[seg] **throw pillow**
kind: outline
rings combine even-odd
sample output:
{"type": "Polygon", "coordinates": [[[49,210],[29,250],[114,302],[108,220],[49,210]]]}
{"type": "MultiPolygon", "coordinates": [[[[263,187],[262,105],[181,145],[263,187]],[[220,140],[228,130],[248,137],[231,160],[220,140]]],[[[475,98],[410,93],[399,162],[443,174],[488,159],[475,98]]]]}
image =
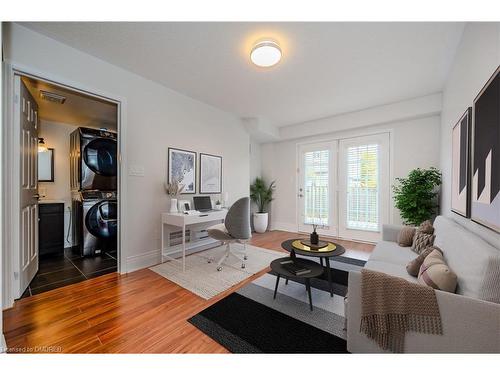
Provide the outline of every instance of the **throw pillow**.
{"type": "Polygon", "coordinates": [[[433,234],[434,232],[434,228],[430,220],[425,220],[427,221],[422,222],[418,228],[417,231],[422,233],[433,234]]]}
{"type": "Polygon", "coordinates": [[[419,270],[418,281],[420,284],[429,286],[433,288],[453,293],[455,292],[457,285],[457,276],[448,266],[444,260],[442,253],[437,250],[433,250],[424,260],[419,270]]]}
{"type": "Polygon", "coordinates": [[[397,241],[400,246],[407,247],[412,245],[414,236],[416,231],[416,228],[409,226],[404,226],[400,231],[397,238],[397,241]]]}
{"type": "Polygon", "coordinates": [[[429,234],[421,232],[417,231],[413,239],[413,244],[412,242],[411,250],[419,254],[426,248],[433,245],[434,239],[435,236],[433,234],[429,234]]]}
{"type": "Polygon", "coordinates": [[[437,250],[441,252],[442,252],[438,247],[434,246],[430,246],[425,249],[414,259],[407,264],[406,267],[407,272],[412,276],[417,277],[419,273],[420,268],[424,260],[432,251],[437,250]]]}

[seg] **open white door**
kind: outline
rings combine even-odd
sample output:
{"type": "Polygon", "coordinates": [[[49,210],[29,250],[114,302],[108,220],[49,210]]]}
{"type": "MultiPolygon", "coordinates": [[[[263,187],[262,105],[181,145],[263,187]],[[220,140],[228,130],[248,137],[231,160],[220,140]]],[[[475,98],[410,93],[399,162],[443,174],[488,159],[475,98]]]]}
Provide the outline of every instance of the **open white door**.
{"type": "Polygon", "coordinates": [[[312,224],[319,224],[318,233],[330,236],[337,236],[337,222],[335,214],[334,216],[336,205],[336,175],[337,165],[336,161],[337,153],[337,141],[327,142],[303,145],[299,145],[298,156],[299,173],[298,182],[298,232],[312,232],[312,224]]]}
{"type": "Polygon", "coordinates": [[[38,200],[37,181],[38,123],[38,106],[19,76],[15,76],[15,115],[14,120],[19,122],[20,135],[19,139],[20,143],[20,234],[19,245],[20,243],[17,265],[15,272],[18,272],[18,284],[19,288],[17,297],[20,297],[38,271],[38,200]]]}
{"type": "Polygon", "coordinates": [[[381,224],[389,222],[389,204],[390,194],[389,165],[390,161],[389,152],[389,133],[341,140],[339,146],[339,237],[374,242],[381,240],[381,224]]]}

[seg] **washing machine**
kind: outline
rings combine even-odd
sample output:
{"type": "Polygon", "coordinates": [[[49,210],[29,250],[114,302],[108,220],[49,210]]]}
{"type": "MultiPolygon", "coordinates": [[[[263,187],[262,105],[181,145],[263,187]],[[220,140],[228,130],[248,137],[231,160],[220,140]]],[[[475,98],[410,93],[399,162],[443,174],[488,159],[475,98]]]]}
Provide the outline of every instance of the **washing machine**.
{"type": "Polygon", "coordinates": [[[76,233],[75,233],[82,256],[93,256],[98,255],[106,251],[116,251],[118,225],[117,214],[117,196],[116,192],[87,191],[82,191],[73,200],[73,211],[75,223],[76,233]]]}
{"type": "Polygon", "coordinates": [[[86,128],[80,127],[71,133],[70,138],[70,169],[71,191],[78,191],[94,190],[107,191],[117,191],[117,172],[118,168],[117,151],[117,134],[106,130],[86,128]]]}

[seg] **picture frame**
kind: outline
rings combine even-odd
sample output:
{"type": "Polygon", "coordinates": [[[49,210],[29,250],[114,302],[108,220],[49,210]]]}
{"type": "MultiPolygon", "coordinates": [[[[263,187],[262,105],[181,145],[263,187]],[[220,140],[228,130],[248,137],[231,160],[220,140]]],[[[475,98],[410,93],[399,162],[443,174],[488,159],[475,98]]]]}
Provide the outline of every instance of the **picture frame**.
{"type": "Polygon", "coordinates": [[[471,129],[472,109],[470,106],[462,115],[456,124],[452,127],[452,164],[451,211],[466,218],[470,218],[470,178],[471,140],[471,129]]]}
{"type": "Polygon", "coordinates": [[[200,153],[200,187],[199,189],[201,194],[218,194],[222,193],[222,156],[212,155],[213,154],[200,153]]]}
{"type": "Polygon", "coordinates": [[[54,171],[54,148],[48,148],[45,152],[38,152],[38,164],[37,162],[38,168],[37,172],[38,174],[38,182],[55,182],[54,171]]]}
{"type": "Polygon", "coordinates": [[[500,102],[500,67],[499,65],[474,100],[473,104],[472,139],[472,147],[471,220],[500,234],[500,112],[498,107],[500,102]]]}
{"type": "Polygon", "coordinates": [[[176,180],[181,184],[185,186],[181,194],[196,194],[197,172],[196,168],[197,158],[197,152],[170,147],[168,148],[167,173],[167,179],[169,183],[176,180]]]}

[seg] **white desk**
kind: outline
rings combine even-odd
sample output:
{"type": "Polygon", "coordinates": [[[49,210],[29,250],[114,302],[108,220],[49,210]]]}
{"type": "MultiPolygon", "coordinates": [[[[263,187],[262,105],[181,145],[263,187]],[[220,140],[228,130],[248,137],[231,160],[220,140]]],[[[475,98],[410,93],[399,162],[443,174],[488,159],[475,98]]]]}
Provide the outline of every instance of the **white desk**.
{"type": "MultiPolygon", "coordinates": [[[[165,260],[180,261],[177,259],[169,255],[182,252],[182,267],[185,272],[186,243],[186,227],[207,224],[207,223],[214,224],[217,222],[223,222],[228,211],[224,208],[223,210],[197,214],[198,215],[188,215],[181,213],[162,213],[161,218],[161,260],[162,264],[165,260]],[[165,226],[174,227],[182,231],[182,242],[180,246],[170,246],[170,234],[165,242],[165,226]],[[165,249],[165,243],[167,242],[167,249],[165,249]]],[[[193,235],[191,232],[190,244],[190,248],[194,248],[211,244],[215,244],[221,242],[216,240],[209,238],[203,240],[193,241],[193,235]]]]}

